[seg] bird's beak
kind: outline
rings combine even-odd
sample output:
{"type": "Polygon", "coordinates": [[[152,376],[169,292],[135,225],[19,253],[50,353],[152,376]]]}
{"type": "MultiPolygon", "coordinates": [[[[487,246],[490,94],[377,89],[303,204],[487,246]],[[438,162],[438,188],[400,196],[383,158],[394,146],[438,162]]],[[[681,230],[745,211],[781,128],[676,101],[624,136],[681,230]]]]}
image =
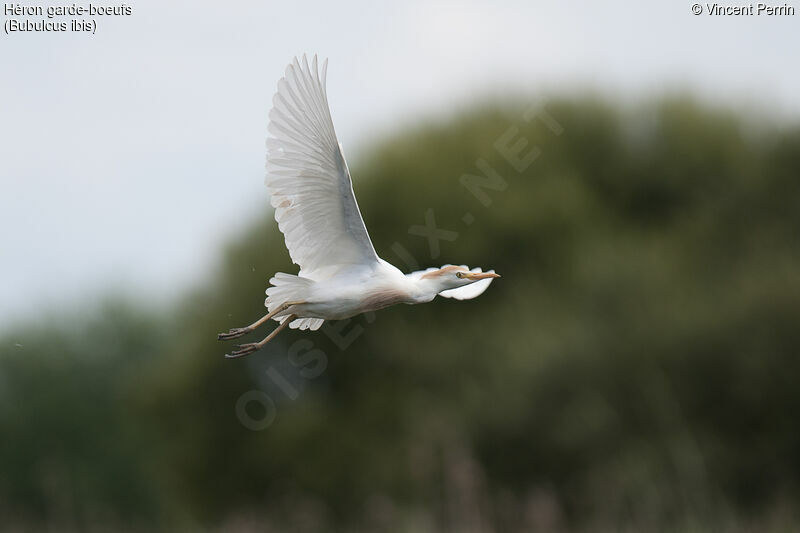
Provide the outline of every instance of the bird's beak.
{"type": "Polygon", "coordinates": [[[485,272],[475,273],[469,272],[465,273],[464,277],[473,281],[489,278],[497,278],[501,277],[500,275],[495,273],[489,272],[485,272]]]}

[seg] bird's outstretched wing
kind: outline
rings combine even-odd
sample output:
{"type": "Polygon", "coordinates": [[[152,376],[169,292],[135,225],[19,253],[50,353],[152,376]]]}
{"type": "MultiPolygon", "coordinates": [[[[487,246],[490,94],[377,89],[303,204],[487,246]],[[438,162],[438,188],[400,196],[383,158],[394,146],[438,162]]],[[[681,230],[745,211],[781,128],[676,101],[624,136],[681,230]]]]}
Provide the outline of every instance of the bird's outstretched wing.
{"type": "Polygon", "coordinates": [[[371,265],[378,262],[378,257],[371,242],[356,201],[349,171],[335,133],[328,105],[325,85],[327,60],[323,64],[320,78],[316,55],[310,66],[304,54],[301,62],[296,58],[288,65],[284,76],[279,82],[269,116],[266,184],[270,192],[276,220],[285,237],[285,242],[292,261],[301,267],[300,275],[312,279],[326,278],[344,268],[371,265]]]}
{"type": "MultiPolygon", "coordinates": [[[[487,278],[464,286],[453,289],[446,290],[439,293],[440,296],[462,300],[472,299],[482,294],[492,282],[493,278],[487,278]]],[[[439,270],[438,268],[430,268],[420,271],[416,271],[406,275],[411,278],[418,279],[428,272],[439,270]]],[[[483,271],[479,266],[469,270],[474,273],[480,273],[483,271]]],[[[495,273],[493,269],[486,272],[495,273]]],[[[444,268],[451,265],[445,265],[440,268],[444,268]]],[[[461,266],[468,268],[464,265],[461,266]]]]}

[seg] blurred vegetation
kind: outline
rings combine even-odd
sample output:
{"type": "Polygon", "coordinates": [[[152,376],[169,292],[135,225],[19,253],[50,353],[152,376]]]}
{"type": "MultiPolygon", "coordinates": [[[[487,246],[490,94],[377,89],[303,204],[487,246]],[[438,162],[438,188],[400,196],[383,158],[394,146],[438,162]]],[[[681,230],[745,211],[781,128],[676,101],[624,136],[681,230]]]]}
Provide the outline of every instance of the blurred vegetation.
{"type": "Polygon", "coordinates": [[[365,160],[351,162],[363,214],[380,256],[408,271],[397,243],[423,267],[452,262],[494,268],[504,275],[480,299],[464,302],[441,299],[419,307],[398,306],[315,333],[285,332],[258,355],[233,362],[220,357],[230,347],[215,340],[216,333],[261,317],[267,280],[276,271],[296,272],[269,212],[226,250],[214,279],[161,316],[112,299],[90,317],[55,316],[5,332],[0,347],[0,516],[9,530],[440,531],[678,530],[685,531],[784,531],[800,527],[800,326],[800,128],[759,122],[677,97],[632,110],[596,100],[550,101],[546,111],[564,129],[557,135],[538,117],[526,122],[522,106],[485,107],[455,119],[427,125],[380,142],[365,160]],[[511,125],[542,154],[519,174],[493,145],[511,125]],[[458,180],[463,173],[477,174],[481,157],[507,181],[505,191],[485,189],[492,203],[484,207],[458,180]],[[459,232],[455,241],[440,241],[442,255],[432,259],[427,240],[407,231],[423,223],[430,207],[440,228],[459,232]],[[276,417],[261,431],[248,430],[236,414],[237,400],[251,390],[263,391],[275,405],[270,414],[255,402],[247,404],[247,418],[276,417]]]}

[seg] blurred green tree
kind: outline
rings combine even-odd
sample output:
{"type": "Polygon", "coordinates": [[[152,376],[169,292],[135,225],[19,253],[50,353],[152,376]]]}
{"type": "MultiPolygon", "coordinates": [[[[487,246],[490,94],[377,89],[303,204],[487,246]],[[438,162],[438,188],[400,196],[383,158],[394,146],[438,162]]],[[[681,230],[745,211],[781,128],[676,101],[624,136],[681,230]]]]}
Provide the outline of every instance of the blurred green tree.
{"type": "MultiPolygon", "coordinates": [[[[287,332],[249,360],[225,361],[215,334],[260,315],[267,281],[275,271],[295,271],[269,213],[227,249],[215,277],[162,318],[114,305],[67,329],[34,325],[5,336],[0,348],[0,511],[19,524],[85,526],[97,522],[135,527],[253,529],[291,531],[386,530],[527,531],[533,529],[790,529],[798,525],[800,467],[798,317],[800,306],[800,129],[756,121],[678,97],[633,110],[595,99],[550,101],[544,121],[521,106],[487,107],[382,140],[351,166],[363,214],[379,254],[404,269],[409,256],[422,267],[452,262],[495,268],[504,275],[479,300],[391,308],[314,334],[287,332]],[[263,431],[248,430],[237,415],[237,401],[252,389],[268,395],[274,421],[263,431]],[[498,151],[497,141],[511,129],[539,154],[521,173],[498,151]],[[432,258],[427,240],[408,232],[432,207],[438,227],[459,233],[454,241],[440,241],[440,257],[432,258]],[[485,189],[488,206],[459,182],[463,174],[479,175],[488,166],[500,175],[506,187],[485,189]],[[317,368],[301,358],[316,349],[317,368]]],[[[246,417],[263,418],[265,407],[252,402],[246,417]]]]}

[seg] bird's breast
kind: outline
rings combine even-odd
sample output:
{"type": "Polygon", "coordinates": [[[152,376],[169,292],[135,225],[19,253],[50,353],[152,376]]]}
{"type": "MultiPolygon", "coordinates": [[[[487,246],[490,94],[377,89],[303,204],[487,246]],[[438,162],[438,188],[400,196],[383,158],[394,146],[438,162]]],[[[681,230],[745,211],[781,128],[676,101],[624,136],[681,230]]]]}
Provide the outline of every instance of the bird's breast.
{"type": "Polygon", "coordinates": [[[410,301],[408,293],[403,290],[395,288],[377,288],[367,292],[362,299],[363,312],[379,310],[389,306],[401,303],[406,303],[410,301]]]}
{"type": "Polygon", "coordinates": [[[317,285],[314,296],[298,309],[306,316],[331,320],[345,319],[365,312],[374,311],[400,303],[412,303],[413,300],[404,288],[382,283],[376,283],[371,280],[347,280],[347,282],[325,282],[317,285]]]}

